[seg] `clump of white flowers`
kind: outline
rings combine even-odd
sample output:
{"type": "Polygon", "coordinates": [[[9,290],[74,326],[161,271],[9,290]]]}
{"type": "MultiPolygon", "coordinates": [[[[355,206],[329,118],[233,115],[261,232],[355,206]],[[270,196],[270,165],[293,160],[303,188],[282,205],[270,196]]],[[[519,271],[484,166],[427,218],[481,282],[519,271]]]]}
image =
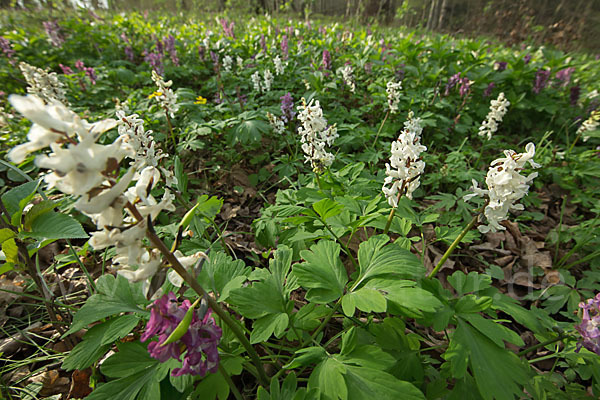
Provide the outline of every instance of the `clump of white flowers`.
{"type": "Polygon", "coordinates": [[[285,71],[285,67],[279,55],[278,55],[274,58],[273,62],[274,60],[275,71],[276,75],[282,75],[285,71]]]}
{"type": "Polygon", "coordinates": [[[577,133],[583,135],[583,141],[585,142],[590,138],[583,133],[596,130],[600,124],[600,111],[596,110],[593,111],[588,119],[582,123],[582,125],[578,128],[577,133]]]}
{"type": "Polygon", "coordinates": [[[152,79],[159,89],[149,96],[157,99],[160,106],[174,119],[174,113],[178,112],[179,106],[177,103],[177,96],[171,88],[172,84],[171,80],[165,82],[161,76],[153,70],[152,73],[152,79]]]}
{"type": "Polygon", "coordinates": [[[325,150],[325,146],[331,146],[338,135],[336,125],[328,126],[318,100],[313,104],[314,99],[307,104],[305,99],[302,97],[301,105],[296,108],[299,109],[298,118],[303,125],[297,130],[301,136],[302,149],[305,154],[305,162],[310,162],[311,166],[315,172],[321,172],[332,164],[335,156],[325,150]]]}
{"type": "Polygon", "coordinates": [[[349,86],[351,92],[354,93],[356,88],[355,82],[354,81],[353,70],[352,65],[348,64],[343,67],[342,66],[341,73],[345,84],[349,86]]]}
{"type": "Polygon", "coordinates": [[[400,82],[388,81],[386,90],[388,103],[390,113],[394,114],[398,111],[398,107],[400,100],[400,91],[402,88],[402,83],[400,82]]]}
{"type": "Polygon", "coordinates": [[[230,72],[232,70],[233,60],[231,56],[227,55],[225,55],[223,59],[223,67],[226,72],[230,72]]]}
{"type": "Polygon", "coordinates": [[[284,121],[280,118],[277,117],[269,112],[266,113],[268,114],[266,114],[270,124],[275,132],[275,133],[279,134],[283,134],[285,131],[285,125],[284,121]]]}
{"type": "Polygon", "coordinates": [[[261,80],[260,73],[257,71],[253,73],[251,77],[252,83],[253,83],[254,91],[260,93],[261,91],[261,80]]]}
{"type": "MultiPolygon", "coordinates": [[[[147,289],[149,280],[156,272],[162,263],[158,251],[146,249],[142,241],[146,233],[147,219],[154,220],[162,210],[174,211],[173,196],[166,188],[160,202],[149,193],[161,180],[160,170],[156,166],[135,162],[141,148],[149,143],[140,138],[141,123],[136,115],[127,117],[120,115],[121,121],[107,119],[91,124],[81,118],[59,102],[45,104],[39,97],[32,95],[24,96],[13,95],[8,98],[15,109],[33,122],[28,136],[29,142],[18,146],[9,152],[8,157],[13,163],[21,162],[29,153],[50,146],[51,154],[37,156],[35,162],[38,167],[52,170],[43,178],[50,187],[54,187],[66,194],[79,196],[73,207],[91,218],[99,230],[93,233],[89,243],[97,250],[115,246],[116,253],[112,264],[120,268],[119,273],[132,281],[145,281],[147,289]],[[103,133],[118,125],[121,135],[112,144],[104,145],[96,143],[103,133]],[[123,176],[118,177],[119,163],[126,157],[133,158],[134,162],[123,176]],[[129,189],[130,182],[137,183],[129,189]]],[[[146,164],[154,163],[147,160],[146,164]]]]}
{"type": "Polygon", "coordinates": [[[241,57],[237,56],[236,61],[237,65],[240,70],[243,69],[243,64],[244,60],[241,57]]]}
{"type": "Polygon", "coordinates": [[[515,204],[528,193],[530,182],[538,175],[535,171],[526,177],[520,174],[528,162],[533,169],[541,166],[533,161],[536,146],[532,143],[527,143],[524,153],[517,153],[512,150],[504,150],[505,157],[494,160],[491,164],[486,177],[487,189],[478,188],[477,182],[473,180],[473,193],[464,196],[465,201],[477,196],[488,196],[488,202],[485,207],[484,213],[489,225],[480,225],[478,228],[481,233],[494,232],[505,229],[499,222],[506,220],[509,210],[524,210],[523,204],[515,204]]]}
{"type": "Polygon", "coordinates": [[[490,110],[485,120],[482,124],[479,129],[479,136],[487,136],[487,139],[490,140],[492,136],[498,129],[498,125],[502,120],[508,109],[510,102],[505,98],[504,93],[500,93],[496,100],[491,100],[490,110]]]}
{"type": "Polygon", "coordinates": [[[386,163],[386,176],[382,190],[387,199],[389,204],[394,208],[398,206],[399,199],[403,194],[411,200],[413,192],[420,186],[420,175],[424,172],[425,164],[420,154],[428,148],[420,144],[420,136],[422,132],[422,127],[420,118],[415,118],[414,114],[411,110],[408,115],[408,119],[404,124],[404,128],[396,141],[392,142],[391,149],[390,163],[386,163]]]}
{"type": "Polygon", "coordinates": [[[263,91],[267,92],[270,91],[273,83],[274,77],[270,70],[266,69],[263,74],[264,78],[264,82],[263,91]]]}
{"type": "Polygon", "coordinates": [[[36,96],[48,103],[55,101],[60,102],[64,104],[68,104],[66,97],[66,92],[64,84],[58,79],[58,75],[54,72],[49,72],[46,70],[32,66],[24,62],[19,63],[19,67],[28,84],[27,92],[36,96]]]}

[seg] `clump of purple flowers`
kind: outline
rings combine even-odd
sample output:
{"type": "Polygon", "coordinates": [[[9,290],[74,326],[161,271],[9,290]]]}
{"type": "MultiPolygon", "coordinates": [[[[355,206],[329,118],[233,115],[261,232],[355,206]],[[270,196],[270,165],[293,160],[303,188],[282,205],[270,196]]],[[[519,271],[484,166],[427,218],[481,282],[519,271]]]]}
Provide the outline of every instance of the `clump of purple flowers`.
{"type": "Polygon", "coordinates": [[[460,85],[459,90],[460,96],[463,97],[469,93],[471,84],[470,80],[466,77],[461,78],[461,73],[458,73],[451,76],[448,81],[445,87],[445,91],[444,95],[447,96],[449,95],[451,90],[458,85],[460,85]]]}
{"type": "Polygon", "coordinates": [[[162,61],[162,55],[158,52],[154,52],[144,51],[143,56],[144,54],[144,61],[148,62],[152,69],[156,71],[160,76],[164,75],[164,69],[162,61]]]}
{"type": "Polygon", "coordinates": [[[489,83],[483,94],[484,97],[489,97],[492,93],[493,88],[495,87],[495,83],[494,82],[490,82],[492,83],[489,83]]]}
{"type": "Polygon", "coordinates": [[[133,62],[135,58],[134,52],[129,39],[125,33],[122,33],[120,36],[122,40],[126,43],[126,46],[124,51],[127,58],[130,62],[133,62]]]}
{"type": "Polygon", "coordinates": [[[538,69],[538,70],[535,77],[534,84],[532,91],[537,94],[539,94],[547,85],[550,77],[551,71],[549,70],[542,69],[538,69]]]}
{"type": "Polygon", "coordinates": [[[327,50],[323,50],[322,59],[322,65],[324,69],[329,70],[330,70],[332,66],[331,55],[329,51],[327,50]]]}
{"type": "Polygon", "coordinates": [[[163,39],[165,46],[165,48],[169,54],[172,61],[174,65],[179,66],[179,57],[178,59],[177,51],[175,45],[175,39],[173,35],[169,33],[168,37],[167,37],[163,39]]]}
{"type": "MultiPolygon", "coordinates": [[[[93,67],[86,67],[82,61],[78,60],[75,64],[75,67],[79,70],[84,72],[87,77],[88,75],[88,77],[93,85],[95,85],[97,77],[95,71],[93,67]]],[[[64,73],[64,68],[63,71],[64,73]]]]}
{"type": "Polygon", "coordinates": [[[531,61],[532,57],[530,54],[528,54],[523,57],[524,64],[526,65],[531,61]]]}
{"type": "Polygon", "coordinates": [[[570,88],[570,104],[573,106],[577,105],[577,103],[579,99],[581,91],[581,89],[579,85],[577,85],[570,88]]]}
{"type": "Polygon", "coordinates": [[[507,66],[507,62],[503,62],[504,61],[500,62],[496,62],[493,68],[499,72],[506,70],[507,66]]]}
{"type": "Polygon", "coordinates": [[[281,42],[281,46],[282,56],[283,60],[287,60],[289,55],[289,48],[288,39],[287,35],[283,35],[281,42]]]}
{"type": "Polygon", "coordinates": [[[72,69],[68,66],[62,65],[64,64],[59,63],[59,67],[60,67],[64,75],[72,75],[74,73],[72,69]]]}
{"type": "Polygon", "coordinates": [[[570,67],[561,70],[556,73],[555,77],[560,81],[562,86],[565,87],[569,84],[571,80],[571,76],[575,69],[574,67],[570,67]]]}
{"type": "Polygon", "coordinates": [[[292,120],[296,114],[293,110],[294,105],[292,96],[290,92],[280,97],[281,102],[282,120],[286,123],[292,120]]]}
{"type": "Polygon", "coordinates": [[[452,75],[449,79],[445,87],[445,91],[444,95],[447,96],[449,95],[451,90],[460,82],[460,78],[461,74],[457,72],[457,74],[452,75]]]}
{"type": "Polygon", "coordinates": [[[261,34],[260,43],[260,45],[265,55],[267,52],[266,39],[264,34],[261,34]]]}
{"type": "Polygon", "coordinates": [[[225,35],[231,38],[235,38],[234,33],[234,22],[232,21],[228,24],[227,20],[223,18],[222,17],[219,21],[221,25],[225,35]]]}
{"type": "Polygon", "coordinates": [[[582,323],[574,326],[581,335],[583,340],[578,345],[577,351],[579,351],[582,346],[595,353],[600,355],[600,292],[595,297],[579,304],[579,308],[583,310],[582,323]]]}
{"type": "Polygon", "coordinates": [[[179,305],[176,296],[173,292],[169,292],[154,302],[151,311],[151,316],[144,333],[140,338],[143,343],[158,334],[159,341],[149,342],[148,349],[150,356],[164,363],[171,358],[180,360],[183,353],[183,367],[173,369],[172,376],[180,376],[186,374],[204,376],[207,372],[216,373],[220,359],[217,346],[222,335],[222,330],[215,322],[210,309],[203,313],[202,310],[196,310],[193,315],[191,323],[187,331],[178,341],[164,345],[163,344],[183,319],[187,311],[191,306],[191,302],[186,299],[179,305]]]}
{"type": "Polygon", "coordinates": [[[59,25],[54,21],[44,21],[43,24],[45,30],[53,46],[57,47],[61,47],[65,41],[63,36],[61,34],[59,25]]]}
{"type": "Polygon", "coordinates": [[[5,56],[9,59],[9,61],[13,66],[16,62],[16,60],[12,57],[14,57],[15,51],[12,47],[12,46],[9,40],[1,36],[0,37],[0,48],[5,56]]]}

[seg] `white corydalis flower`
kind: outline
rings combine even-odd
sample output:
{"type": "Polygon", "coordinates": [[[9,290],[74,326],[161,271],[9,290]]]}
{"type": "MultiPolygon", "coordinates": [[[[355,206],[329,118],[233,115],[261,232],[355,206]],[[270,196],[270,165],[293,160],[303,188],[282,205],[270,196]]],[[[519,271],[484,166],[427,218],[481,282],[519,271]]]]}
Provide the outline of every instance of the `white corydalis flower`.
{"type": "Polygon", "coordinates": [[[239,70],[243,69],[243,64],[244,60],[241,57],[237,56],[236,60],[238,68],[239,70]]]}
{"type": "MultiPolygon", "coordinates": [[[[185,256],[178,250],[174,252],[174,255],[185,269],[189,272],[193,272],[192,269],[198,264],[200,260],[209,260],[208,256],[203,252],[198,252],[189,256],[185,256]]],[[[173,285],[177,287],[181,287],[184,281],[178,273],[171,269],[167,274],[167,278],[173,285]]]]}
{"type": "Polygon", "coordinates": [[[421,153],[428,149],[420,143],[420,136],[422,132],[421,119],[415,118],[412,111],[408,114],[408,119],[404,124],[404,129],[401,133],[396,141],[392,142],[391,147],[391,152],[390,163],[386,163],[386,176],[382,190],[387,199],[390,206],[397,207],[399,199],[402,195],[406,195],[407,198],[412,199],[412,194],[420,186],[420,176],[424,170],[425,164],[421,157],[421,153]]]}
{"type": "Polygon", "coordinates": [[[600,111],[596,110],[591,113],[589,118],[585,121],[582,124],[578,129],[576,133],[583,135],[583,141],[585,142],[591,137],[584,135],[584,133],[596,130],[600,124],[600,111]]]}
{"type": "Polygon", "coordinates": [[[275,71],[276,75],[281,75],[285,72],[285,68],[283,63],[282,62],[282,61],[278,54],[274,59],[273,62],[274,60],[275,71]]]}
{"type": "Polygon", "coordinates": [[[335,156],[325,150],[325,146],[331,146],[338,135],[336,125],[328,126],[318,100],[313,104],[314,99],[307,104],[305,99],[302,97],[301,104],[297,109],[301,112],[298,113],[298,118],[303,125],[297,130],[301,136],[302,149],[305,154],[305,162],[310,162],[311,166],[316,173],[321,172],[332,164],[335,156]]]}
{"type": "Polygon", "coordinates": [[[490,140],[493,134],[498,130],[498,126],[502,121],[511,103],[505,98],[504,93],[500,93],[496,100],[491,100],[490,110],[485,120],[482,124],[479,129],[479,136],[487,136],[487,139],[490,140]]]}
{"type": "Polygon", "coordinates": [[[349,86],[351,92],[354,93],[356,88],[353,75],[353,70],[352,65],[348,64],[343,67],[342,66],[341,73],[345,84],[349,86]]]}
{"type": "Polygon", "coordinates": [[[390,113],[394,114],[398,111],[399,107],[398,107],[400,100],[400,91],[402,88],[402,83],[400,82],[388,81],[386,90],[388,103],[390,113]]]}
{"type": "Polygon", "coordinates": [[[226,72],[230,72],[232,70],[233,60],[229,55],[225,55],[223,59],[223,67],[226,72]]]}
{"type": "Polygon", "coordinates": [[[67,105],[66,92],[64,84],[58,79],[58,75],[54,72],[49,72],[46,70],[32,66],[24,62],[20,62],[19,67],[25,78],[28,84],[27,92],[37,96],[46,102],[51,103],[57,101],[67,105]]]}
{"type": "Polygon", "coordinates": [[[266,113],[268,114],[266,114],[270,124],[275,132],[275,133],[279,134],[283,134],[285,131],[285,124],[283,120],[277,117],[269,112],[266,113]]]}
{"type": "Polygon", "coordinates": [[[534,162],[535,148],[534,143],[527,143],[525,153],[517,153],[512,150],[504,150],[505,157],[494,160],[491,164],[486,177],[487,189],[478,188],[477,182],[473,180],[473,193],[464,196],[465,201],[477,196],[488,196],[488,203],[484,209],[484,213],[489,225],[480,225],[478,228],[481,233],[494,232],[505,229],[499,222],[506,220],[509,210],[524,210],[523,205],[516,203],[528,193],[530,182],[538,175],[535,171],[526,177],[520,174],[528,162],[533,169],[541,166],[534,162]]]}
{"type": "Polygon", "coordinates": [[[261,91],[261,80],[260,73],[257,71],[252,74],[251,78],[255,92],[260,93],[261,91]]]}
{"type": "Polygon", "coordinates": [[[155,98],[161,107],[169,114],[171,118],[174,118],[174,113],[178,112],[179,106],[177,103],[177,96],[171,88],[172,84],[171,80],[165,82],[161,76],[153,70],[152,73],[152,79],[159,89],[152,94],[151,93],[150,98],[155,98]]]}
{"type": "Polygon", "coordinates": [[[270,70],[266,69],[263,74],[264,80],[264,84],[263,91],[266,92],[270,91],[273,83],[274,77],[270,70]]]}

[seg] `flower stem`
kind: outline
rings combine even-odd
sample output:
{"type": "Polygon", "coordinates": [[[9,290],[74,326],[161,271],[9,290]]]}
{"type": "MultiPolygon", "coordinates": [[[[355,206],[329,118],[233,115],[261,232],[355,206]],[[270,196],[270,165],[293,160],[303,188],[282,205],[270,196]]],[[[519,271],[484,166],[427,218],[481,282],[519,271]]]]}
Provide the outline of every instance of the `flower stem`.
{"type": "Polygon", "coordinates": [[[253,363],[256,367],[259,382],[262,386],[267,387],[270,379],[267,377],[262,363],[257,353],[245,335],[238,321],[234,319],[211,297],[206,292],[194,277],[192,277],[156,234],[153,228],[150,218],[148,218],[147,237],[152,243],[164,256],[171,265],[171,266],[198,295],[206,298],[209,306],[219,317],[225,323],[226,323],[248,353],[253,363]]]}
{"type": "Polygon", "coordinates": [[[175,137],[171,120],[169,115],[168,110],[165,109],[165,114],[169,129],[171,138],[173,143],[173,146],[175,154],[177,154],[177,149],[176,147],[177,145],[175,137]]]}
{"type": "Polygon", "coordinates": [[[470,229],[471,230],[476,223],[480,214],[481,213],[477,213],[463,230],[452,243],[446,251],[434,269],[430,273],[426,278],[432,278],[439,271],[442,266],[452,253],[467,233],[470,229]]]}
{"type": "Polygon", "coordinates": [[[569,337],[571,335],[565,334],[563,333],[554,338],[544,342],[540,343],[537,344],[527,348],[516,354],[519,356],[523,356],[530,352],[542,347],[544,347],[551,344],[562,340],[569,337]]]}
{"type": "Polygon", "coordinates": [[[389,116],[390,112],[389,108],[378,130],[372,146],[374,149],[377,142],[378,137],[386,121],[389,116]]]}
{"type": "Polygon", "coordinates": [[[321,191],[323,191],[323,190],[320,178],[318,173],[316,172],[315,171],[315,176],[318,186],[321,191]]]}
{"type": "Polygon", "coordinates": [[[388,217],[386,225],[384,229],[383,234],[387,234],[391,225],[392,222],[397,208],[395,206],[391,211],[388,217]]]}
{"type": "Polygon", "coordinates": [[[221,364],[219,364],[218,369],[219,367],[219,371],[227,383],[230,388],[231,391],[236,400],[244,400],[243,396],[241,394],[233,381],[230,376],[221,364]]]}

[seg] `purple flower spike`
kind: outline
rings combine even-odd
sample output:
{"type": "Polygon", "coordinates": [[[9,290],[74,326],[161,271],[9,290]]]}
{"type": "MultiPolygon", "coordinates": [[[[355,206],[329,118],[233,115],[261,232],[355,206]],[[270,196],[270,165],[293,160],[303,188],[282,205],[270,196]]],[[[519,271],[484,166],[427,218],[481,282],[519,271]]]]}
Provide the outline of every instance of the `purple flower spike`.
{"type": "Polygon", "coordinates": [[[539,69],[536,73],[535,81],[534,82],[534,86],[532,90],[534,93],[539,94],[543,88],[544,89],[547,85],[550,77],[551,71],[549,70],[539,69]]]}
{"type": "Polygon", "coordinates": [[[507,66],[507,62],[496,62],[493,68],[499,72],[506,70],[507,66]]]}
{"type": "Polygon", "coordinates": [[[322,59],[322,65],[324,69],[329,70],[330,70],[332,65],[331,56],[330,52],[327,50],[323,50],[322,59]]]}
{"type": "Polygon", "coordinates": [[[0,37],[0,50],[1,48],[3,54],[8,58],[10,63],[13,65],[16,63],[16,60],[13,58],[15,54],[15,50],[13,49],[11,44],[9,40],[1,36],[0,37]]]}
{"type": "Polygon", "coordinates": [[[149,343],[148,348],[150,356],[164,363],[171,358],[180,360],[183,355],[183,367],[173,369],[172,376],[178,376],[186,374],[204,376],[208,372],[217,372],[220,359],[217,346],[222,335],[222,329],[216,325],[210,309],[203,315],[197,309],[193,314],[191,323],[187,331],[178,341],[166,345],[162,345],[183,319],[191,304],[189,300],[184,300],[180,306],[174,292],[170,292],[154,302],[151,311],[151,316],[144,333],[140,339],[144,342],[157,335],[159,340],[149,343]]]}
{"type": "Polygon", "coordinates": [[[74,73],[72,69],[68,66],[62,65],[64,64],[59,64],[60,67],[64,75],[70,75],[74,73]]]}
{"type": "Polygon", "coordinates": [[[466,95],[470,92],[470,82],[468,78],[466,77],[465,77],[460,80],[460,85],[459,92],[461,97],[463,97],[466,95]]]}
{"type": "Polygon", "coordinates": [[[265,54],[267,53],[266,39],[264,34],[261,34],[260,43],[260,45],[262,49],[265,54]]]}
{"type": "Polygon", "coordinates": [[[579,304],[579,308],[583,309],[583,315],[581,324],[575,325],[576,330],[582,335],[582,341],[578,345],[577,351],[579,351],[582,346],[591,351],[599,355],[600,355],[600,292],[595,297],[579,304]]]}
{"type": "Polygon", "coordinates": [[[179,66],[179,59],[177,53],[177,51],[175,45],[175,39],[173,35],[169,34],[169,36],[163,39],[166,51],[169,53],[171,59],[174,64],[174,65],[179,66]]]}
{"type": "Polygon", "coordinates": [[[564,69],[557,72],[555,76],[561,83],[562,86],[565,87],[569,84],[571,80],[571,76],[575,69],[574,67],[570,67],[564,69]]]}
{"type": "Polygon", "coordinates": [[[45,30],[53,46],[57,47],[61,47],[65,40],[61,34],[59,25],[54,21],[47,21],[42,23],[45,30]]]}
{"type": "Polygon", "coordinates": [[[493,82],[491,82],[485,90],[483,94],[484,97],[489,97],[492,93],[493,88],[495,87],[495,83],[493,82]]]}
{"type": "Polygon", "coordinates": [[[154,71],[155,70],[160,76],[164,75],[164,69],[162,61],[162,55],[156,52],[150,52],[146,51],[143,53],[144,57],[144,61],[148,62],[154,71]]]}
{"type": "Polygon", "coordinates": [[[289,48],[288,39],[287,35],[282,36],[281,45],[282,56],[283,60],[287,60],[289,56],[289,48]]]}
{"type": "Polygon", "coordinates": [[[576,106],[580,96],[581,90],[580,86],[578,85],[577,85],[570,88],[570,103],[572,106],[576,106]]]}
{"type": "Polygon", "coordinates": [[[523,57],[523,60],[526,66],[531,60],[532,56],[529,54],[528,54],[523,57]]]}
{"type": "Polygon", "coordinates": [[[448,81],[445,88],[445,92],[444,95],[447,96],[449,95],[451,90],[460,82],[460,72],[456,74],[451,76],[448,81]]]}
{"type": "Polygon", "coordinates": [[[290,92],[289,92],[285,94],[286,95],[280,97],[281,103],[281,110],[283,114],[282,118],[286,123],[292,120],[296,113],[292,110],[294,110],[294,105],[292,96],[290,92]]]}

